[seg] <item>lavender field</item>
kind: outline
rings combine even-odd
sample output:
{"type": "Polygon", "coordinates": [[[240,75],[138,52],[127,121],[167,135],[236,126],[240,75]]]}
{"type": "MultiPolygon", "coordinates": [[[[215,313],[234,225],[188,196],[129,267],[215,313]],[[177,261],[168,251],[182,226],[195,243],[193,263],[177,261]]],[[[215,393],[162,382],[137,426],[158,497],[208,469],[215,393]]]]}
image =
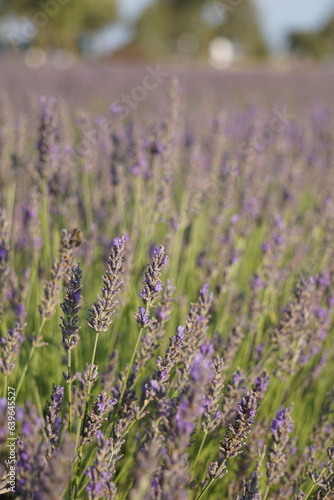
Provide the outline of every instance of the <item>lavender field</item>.
{"type": "Polygon", "coordinates": [[[194,68],[131,67],[83,64],[66,71],[26,69],[3,59],[0,80],[0,493],[5,498],[29,499],[270,500],[334,499],[334,370],[333,314],[334,302],[333,232],[334,220],[333,75],[317,71],[282,73],[260,70],[220,72],[194,68]]]}

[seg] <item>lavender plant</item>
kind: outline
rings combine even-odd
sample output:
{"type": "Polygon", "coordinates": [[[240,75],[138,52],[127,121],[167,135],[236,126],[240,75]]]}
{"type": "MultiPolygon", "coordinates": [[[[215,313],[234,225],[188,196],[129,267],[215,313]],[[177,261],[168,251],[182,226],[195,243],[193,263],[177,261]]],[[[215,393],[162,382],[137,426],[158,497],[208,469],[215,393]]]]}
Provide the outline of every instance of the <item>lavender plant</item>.
{"type": "Polygon", "coordinates": [[[29,86],[29,73],[1,59],[0,103],[0,347],[0,494],[19,499],[161,499],[315,500],[333,498],[333,334],[334,276],[332,244],[334,221],[332,132],[334,123],[332,78],[327,74],[302,75],[224,72],[224,86],[219,75],[208,70],[184,69],[166,90],[163,82],[130,112],[112,100],[138,86],[138,70],[119,71],[111,87],[107,69],[96,64],[94,72],[80,64],[68,71],[66,87],[53,70],[35,73],[34,85],[56,98],[39,100],[32,92],[24,103],[23,90],[15,94],[23,81],[29,86]],[[82,85],[83,76],[95,86],[99,80],[99,100],[82,85]],[[207,84],[213,100],[200,98],[207,84]],[[61,97],[57,89],[67,87],[67,95],[61,97]],[[110,116],[93,114],[110,108],[110,116]]]}

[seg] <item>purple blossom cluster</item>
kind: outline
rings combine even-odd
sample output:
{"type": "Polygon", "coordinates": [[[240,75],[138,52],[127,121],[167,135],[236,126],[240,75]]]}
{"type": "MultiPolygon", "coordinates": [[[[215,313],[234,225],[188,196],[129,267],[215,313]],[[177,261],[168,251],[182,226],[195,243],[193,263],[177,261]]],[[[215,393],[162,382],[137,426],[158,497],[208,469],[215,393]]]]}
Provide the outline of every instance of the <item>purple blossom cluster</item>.
{"type": "Polygon", "coordinates": [[[103,282],[102,297],[98,297],[98,301],[94,304],[90,310],[91,315],[87,324],[98,333],[107,331],[112,322],[111,316],[115,311],[115,307],[118,301],[117,301],[116,296],[120,289],[122,282],[121,276],[122,272],[122,265],[125,249],[125,239],[124,236],[114,240],[108,260],[106,273],[102,277],[103,282]]]}

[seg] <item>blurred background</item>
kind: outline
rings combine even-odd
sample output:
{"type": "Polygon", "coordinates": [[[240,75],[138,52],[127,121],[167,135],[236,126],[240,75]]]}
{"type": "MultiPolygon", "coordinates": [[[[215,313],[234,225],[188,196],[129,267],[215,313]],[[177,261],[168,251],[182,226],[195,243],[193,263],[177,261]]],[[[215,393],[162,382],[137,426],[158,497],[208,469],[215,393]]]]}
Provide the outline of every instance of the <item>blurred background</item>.
{"type": "Polygon", "coordinates": [[[206,64],[221,69],[255,62],[259,63],[278,62],[289,66],[299,61],[304,64],[320,63],[330,69],[334,69],[334,0],[132,0],[0,0],[0,58],[21,57],[27,66],[33,68],[51,64],[60,69],[66,69],[82,58],[92,58],[105,61],[110,59],[134,62],[139,61],[166,60],[206,64]]]}

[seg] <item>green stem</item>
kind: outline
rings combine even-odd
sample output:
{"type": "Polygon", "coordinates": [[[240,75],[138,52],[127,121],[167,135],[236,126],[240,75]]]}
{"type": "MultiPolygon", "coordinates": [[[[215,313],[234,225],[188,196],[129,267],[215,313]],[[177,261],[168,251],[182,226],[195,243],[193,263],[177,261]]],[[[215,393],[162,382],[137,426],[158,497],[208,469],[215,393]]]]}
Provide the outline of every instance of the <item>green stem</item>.
{"type": "MultiPolygon", "coordinates": [[[[69,423],[68,427],[70,433],[71,432],[72,422],[72,384],[71,380],[68,384],[68,394],[69,414],[69,423]]],[[[71,376],[71,351],[72,350],[68,349],[67,354],[68,375],[71,376]]]]}
{"type": "Polygon", "coordinates": [[[5,378],[4,386],[3,391],[3,398],[7,398],[8,384],[8,375],[6,375],[5,378]]]}
{"type": "Polygon", "coordinates": [[[7,217],[10,224],[9,234],[13,236],[12,226],[13,228],[13,215],[15,203],[16,191],[16,182],[14,181],[9,185],[8,189],[7,210],[7,217]]]}
{"type": "Polygon", "coordinates": [[[180,210],[179,227],[176,233],[175,238],[173,244],[173,258],[170,264],[170,276],[175,277],[175,279],[179,277],[178,272],[177,272],[181,255],[182,245],[183,240],[184,236],[184,231],[186,227],[187,220],[186,215],[186,211],[189,201],[189,196],[186,196],[186,198],[182,200],[180,210]]]}
{"type": "Polygon", "coordinates": [[[310,497],[310,496],[316,485],[317,484],[313,484],[305,497],[304,500],[308,500],[310,497]]]}
{"type": "MultiPolygon", "coordinates": [[[[144,328],[145,327],[142,327],[139,332],[135,346],[133,350],[129,365],[127,371],[125,379],[123,383],[119,401],[118,404],[116,413],[115,418],[115,424],[117,421],[118,416],[121,406],[122,402],[131,372],[135,357],[141,338],[144,328]]],[[[150,306],[150,301],[148,301],[145,312],[146,316],[148,314],[150,306]]]]}
{"type": "Polygon", "coordinates": [[[76,435],[76,449],[78,449],[80,440],[81,428],[81,424],[77,426],[76,435]]]}
{"type": "Polygon", "coordinates": [[[43,194],[42,199],[41,222],[43,241],[43,246],[44,264],[46,268],[51,268],[51,245],[50,243],[51,239],[50,232],[49,209],[48,183],[48,182],[43,180],[42,189],[43,194]]]}
{"type": "MultiPolygon", "coordinates": [[[[72,492],[74,488],[74,499],[77,499],[78,488],[79,484],[79,475],[81,464],[81,456],[77,459],[76,466],[77,467],[73,466],[73,469],[75,469],[75,473],[72,477],[70,484],[70,489],[69,494],[70,500],[72,497],[72,492]]],[[[82,425],[81,425],[79,421],[76,434],[76,447],[75,449],[77,450],[79,446],[81,433],[81,429],[84,424],[85,419],[85,415],[84,414],[82,425]]],[[[81,455],[82,451],[82,444],[78,452],[81,455]]]]}
{"type": "MultiPolygon", "coordinates": [[[[25,366],[24,366],[16,391],[16,396],[17,398],[24,380],[25,375],[29,366],[36,348],[34,345],[33,345],[30,351],[28,359],[25,366]]],[[[40,336],[44,326],[46,319],[43,317],[38,333],[38,337],[40,336]]]]}
{"type": "Polygon", "coordinates": [[[131,372],[135,357],[140,341],[144,328],[141,328],[139,332],[135,346],[133,351],[132,354],[128,368],[125,379],[123,383],[118,406],[120,410],[120,408],[124,395],[129,377],[130,377],[131,372]]]}
{"type": "Polygon", "coordinates": [[[89,376],[88,388],[87,392],[86,403],[86,408],[87,410],[87,405],[89,394],[90,396],[91,388],[92,385],[91,380],[90,381],[93,372],[93,368],[95,361],[96,354],[98,341],[100,332],[96,332],[96,335],[93,350],[91,364],[89,376]]]}
{"type": "MultiPolygon", "coordinates": [[[[320,486],[319,485],[318,483],[313,483],[311,487],[305,497],[304,500],[308,500],[309,499],[311,494],[316,486],[320,486]]],[[[324,474],[326,470],[326,466],[325,468],[323,468],[319,475],[319,478],[318,476],[317,480],[318,482],[320,478],[321,479],[324,474]]]]}
{"type": "Polygon", "coordinates": [[[17,386],[16,395],[17,397],[19,393],[28,368],[32,359],[35,350],[35,346],[32,346],[31,350],[30,351],[28,359],[25,365],[20,378],[18,385],[17,386]]]}
{"type": "Polygon", "coordinates": [[[209,488],[213,482],[213,481],[212,477],[210,480],[201,492],[196,498],[195,500],[200,500],[203,496],[205,493],[209,488]]]}
{"type": "Polygon", "coordinates": [[[208,431],[206,430],[202,439],[201,444],[198,451],[194,464],[194,470],[196,467],[197,463],[202,451],[204,445],[208,434],[208,431]]]}
{"type": "Polygon", "coordinates": [[[95,340],[93,350],[91,363],[89,375],[89,380],[87,390],[85,405],[85,409],[83,417],[81,427],[79,424],[78,428],[81,433],[77,432],[76,449],[75,453],[79,453],[79,458],[77,463],[75,479],[74,487],[75,489],[74,498],[77,499],[78,490],[80,474],[81,462],[82,450],[83,448],[82,443],[79,447],[80,437],[83,431],[85,423],[87,413],[89,396],[90,396],[92,386],[91,379],[90,381],[93,371],[93,367],[95,362],[98,340],[100,332],[96,332],[95,340]]]}
{"type": "Polygon", "coordinates": [[[265,360],[266,360],[273,350],[273,345],[271,344],[261,357],[259,360],[249,372],[249,376],[250,375],[258,368],[258,366],[262,365],[265,360]]]}
{"type": "Polygon", "coordinates": [[[88,172],[83,172],[82,178],[83,192],[83,201],[86,220],[86,227],[90,233],[92,227],[93,219],[92,209],[91,202],[90,185],[90,181],[88,172]]]}
{"type": "Polygon", "coordinates": [[[37,382],[34,378],[32,382],[33,383],[33,387],[35,403],[37,407],[39,414],[39,415],[42,419],[44,423],[45,421],[43,411],[43,407],[41,401],[38,387],[38,383],[37,382]]]}
{"type": "Polygon", "coordinates": [[[266,500],[268,496],[270,487],[270,485],[268,485],[267,484],[266,489],[264,493],[263,500],[266,500]]]}

